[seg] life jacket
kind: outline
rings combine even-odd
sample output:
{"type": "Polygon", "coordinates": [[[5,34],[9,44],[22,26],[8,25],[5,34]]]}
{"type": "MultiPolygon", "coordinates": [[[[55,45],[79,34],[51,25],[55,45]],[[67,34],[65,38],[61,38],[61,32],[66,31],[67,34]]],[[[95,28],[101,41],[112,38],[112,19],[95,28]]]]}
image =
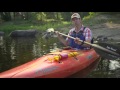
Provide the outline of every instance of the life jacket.
{"type": "MultiPolygon", "coordinates": [[[[84,41],[85,41],[85,35],[84,37],[83,33],[86,27],[85,28],[84,26],[83,31],[79,31],[77,34],[74,30],[70,36],[74,37],[75,39],[77,37],[84,41]]],[[[86,49],[87,48],[81,45],[76,44],[74,41],[74,39],[70,39],[70,42],[69,43],[72,48],[82,49],[86,49]]],[[[93,43],[93,39],[92,38],[91,43],[93,43]]]]}

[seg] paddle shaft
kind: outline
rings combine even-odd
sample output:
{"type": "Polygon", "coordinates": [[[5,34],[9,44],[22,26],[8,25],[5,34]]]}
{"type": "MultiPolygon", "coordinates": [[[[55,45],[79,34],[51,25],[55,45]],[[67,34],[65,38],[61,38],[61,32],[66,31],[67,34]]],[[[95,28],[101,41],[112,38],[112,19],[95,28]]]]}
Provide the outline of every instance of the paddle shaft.
{"type": "MultiPolygon", "coordinates": [[[[88,42],[86,42],[84,41],[85,44],[87,44],[95,48],[97,48],[106,52],[114,55],[120,57],[120,54],[117,53],[107,49],[100,46],[96,44],[92,44],[88,42]]],[[[59,34],[70,38],[72,39],[76,39],[75,38],[65,34],[59,32],[59,34]]],[[[83,42],[83,41],[84,40],[78,40],[81,42],[83,42]]]]}

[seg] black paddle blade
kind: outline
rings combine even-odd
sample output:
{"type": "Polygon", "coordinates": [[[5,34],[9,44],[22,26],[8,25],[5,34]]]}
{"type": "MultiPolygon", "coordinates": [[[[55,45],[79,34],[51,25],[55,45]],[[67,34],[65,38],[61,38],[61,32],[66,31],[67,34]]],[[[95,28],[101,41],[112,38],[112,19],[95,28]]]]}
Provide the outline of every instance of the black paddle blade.
{"type": "Polygon", "coordinates": [[[118,56],[108,53],[104,52],[99,49],[99,51],[96,47],[95,49],[98,54],[102,57],[109,60],[115,60],[120,58],[120,55],[119,57],[120,54],[120,49],[118,45],[115,45],[103,42],[98,42],[98,46],[99,45],[107,49],[116,53],[118,53],[119,55],[118,56]]]}

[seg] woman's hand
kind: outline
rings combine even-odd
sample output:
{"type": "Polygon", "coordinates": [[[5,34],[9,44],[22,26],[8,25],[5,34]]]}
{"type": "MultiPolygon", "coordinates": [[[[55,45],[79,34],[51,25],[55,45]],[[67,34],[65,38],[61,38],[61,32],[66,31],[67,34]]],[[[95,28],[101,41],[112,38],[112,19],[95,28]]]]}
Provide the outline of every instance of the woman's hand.
{"type": "Polygon", "coordinates": [[[80,45],[82,43],[79,41],[80,39],[76,37],[74,40],[74,42],[80,45]]]}
{"type": "Polygon", "coordinates": [[[55,34],[58,36],[56,37],[61,37],[61,36],[58,31],[55,31],[55,34]]]}

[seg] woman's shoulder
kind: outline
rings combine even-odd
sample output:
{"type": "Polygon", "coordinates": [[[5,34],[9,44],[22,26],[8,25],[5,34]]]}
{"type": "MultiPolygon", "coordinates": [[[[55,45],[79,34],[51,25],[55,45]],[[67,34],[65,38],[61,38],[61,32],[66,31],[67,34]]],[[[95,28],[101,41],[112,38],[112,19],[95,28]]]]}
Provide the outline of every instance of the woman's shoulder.
{"type": "Polygon", "coordinates": [[[76,28],[71,28],[70,31],[74,31],[75,29],[76,28]]]}
{"type": "Polygon", "coordinates": [[[76,29],[74,28],[73,28],[69,30],[69,35],[71,33],[76,29]]]}
{"type": "Polygon", "coordinates": [[[86,31],[90,31],[92,30],[88,27],[85,27],[84,25],[84,30],[86,31]]]}

